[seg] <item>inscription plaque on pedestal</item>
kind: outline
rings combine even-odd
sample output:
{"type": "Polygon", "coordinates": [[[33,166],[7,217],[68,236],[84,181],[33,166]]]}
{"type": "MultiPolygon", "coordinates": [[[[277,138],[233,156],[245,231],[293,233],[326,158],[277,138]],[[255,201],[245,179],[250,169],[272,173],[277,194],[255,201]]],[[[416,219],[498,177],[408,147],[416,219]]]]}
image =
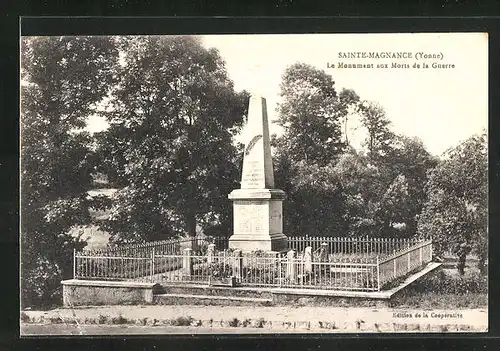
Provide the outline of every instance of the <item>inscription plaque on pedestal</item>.
{"type": "Polygon", "coordinates": [[[266,227],[266,218],[267,220],[266,211],[266,205],[259,202],[251,201],[240,201],[234,205],[234,220],[235,232],[242,233],[253,233],[260,234],[265,233],[266,227]]]}

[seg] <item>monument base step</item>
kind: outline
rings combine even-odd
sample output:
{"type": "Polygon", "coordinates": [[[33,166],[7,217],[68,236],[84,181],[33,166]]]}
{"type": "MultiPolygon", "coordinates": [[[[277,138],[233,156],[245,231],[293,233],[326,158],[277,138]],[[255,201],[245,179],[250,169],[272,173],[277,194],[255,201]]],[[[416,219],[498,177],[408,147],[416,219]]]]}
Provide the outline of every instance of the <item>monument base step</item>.
{"type": "Polygon", "coordinates": [[[288,239],[284,234],[280,233],[275,233],[264,236],[254,236],[247,234],[236,234],[232,235],[229,239],[229,249],[236,249],[240,250],[244,252],[261,251],[268,252],[284,252],[288,251],[288,239]]]}
{"type": "Polygon", "coordinates": [[[251,306],[257,306],[261,305],[264,306],[272,304],[272,298],[257,298],[253,297],[231,296],[203,295],[195,294],[191,295],[181,294],[174,294],[171,293],[167,294],[159,294],[154,296],[154,304],[171,305],[228,305],[251,306]]]}
{"type": "Polygon", "coordinates": [[[189,295],[219,296],[254,298],[259,298],[272,299],[272,293],[261,289],[249,287],[228,287],[220,286],[200,285],[188,284],[184,285],[178,284],[163,284],[157,291],[156,295],[172,294],[189,295]]]}

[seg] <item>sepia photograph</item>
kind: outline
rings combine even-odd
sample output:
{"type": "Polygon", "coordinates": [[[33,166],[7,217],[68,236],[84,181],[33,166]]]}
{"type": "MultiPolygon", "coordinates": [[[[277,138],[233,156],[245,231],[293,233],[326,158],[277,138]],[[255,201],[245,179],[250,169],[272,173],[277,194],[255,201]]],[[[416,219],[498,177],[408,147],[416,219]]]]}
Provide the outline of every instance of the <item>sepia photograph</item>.
{"type": "Polygon", "coordinates": [[[488,327],[488,33],[328,33],[320,34],[20,36],[20,335],[27,336],[248,334],[423,333],[486,333],[488,327]]]}

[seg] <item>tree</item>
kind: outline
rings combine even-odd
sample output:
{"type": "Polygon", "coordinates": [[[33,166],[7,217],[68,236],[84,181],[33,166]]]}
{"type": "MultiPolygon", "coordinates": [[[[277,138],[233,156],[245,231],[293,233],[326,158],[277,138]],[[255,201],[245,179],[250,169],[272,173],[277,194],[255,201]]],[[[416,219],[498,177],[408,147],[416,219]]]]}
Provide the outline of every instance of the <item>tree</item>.
{"type": "Polygon", "coordinates": [[[334,169],[340,183],[344,202],[341,211],[349,237],[350,236],[400,237],[408,219],[409,210],[407,204],[409,200],[408,183],[406,177],[400,174],[393,179],[391,183],[387,184],[386,173],[381,172],[381,168],[370,163],[368,157],[353,148],[341,156],[334,169]]]}
{"type": "Polygon", "coordinates": [[[287,68],[282,78],[281,89],[281,102],[278,108],[278,124],[285,130],[280,140],[281,149],[286,150],[291,162],[295,163],[301,160],[323,166],[337,159],[347,145],[341,140],[342,134],[341,127],[342,119],[347,113],[348,105],[356,98],[355,94],[345,92],[340,100],[337,94],[332,77],[323,71],[302,63],[297,63],[287,68]]]}
{"type": "Polygon", "coordinates": [[[347,89],[343,88],[339,95],[339,99],[337,107],[341,116],[343,116],[344,132],[345,140],[345,144],[349,145],[348,133],[348,122],[350,115],[358,112],[359,108],[358,104],[359,102],[359,97],[353,89],[347,89]]]}
{"type": "Polygon", "coordinates": [[[198,225],[207,230],[217,228],[225,234],[230,228],[230,205],[226,195],[238,185],[239,170],[235,162],[237,156],[232,137],[241,128],[248,103],[248,93],[235,93],[232,83],[227,76],[223,60],[215,49],[205,49],[197,37],[127,37],[120,41],[122,65],[116,74],[121,78],[111,96],[111,111],[107,116],[110,127],[100,135],[99,154],[108,170],[114,169],[112,177],[122,187],[115,195],[109,220],[103,222],[103,227],[111,234],[114,241],[135,241],[161,239],[186,233],[194,237],[198,225]]]}
{"type": "Polygon", "coordinates": [[[281,137],[272,139],[275,150],[275,173],[276,185],[287,193],[287,200],[284,204],[284,212],[296,214],[284,217],[284,232],[304,235],[317,236],[343,232],[343,218],[339,215],[343,202],[341,190],[334,168],[335,164],[347,145],[342,139],[342,125],[347,117],[351,106],[355,106],[359,98],[352,90],[344,90],[337,95],[332,77],[323,71],[302,63],[297,63],[287,68],[283,75],[281,86],[281,102],[278,108],[278,123],[285,130],[281,137]]]}
{"type": "Polygon", "coordinates": [[[363,125],[367,130],[368,134],[365,144],[367,148],[367,154],[371,162],[375,164],[380,162],[392,156],[392,145],[394,141],[395,135],[390,129],[391,122],[386,116],[384,109],[377,103],[368,101],[364,101],[360,103],[358,108],[361,114],[361,121],[363,125]]]}
{"type": "Polygon", "coordinates": [[[378,236],[377,227],[374,218],[378,200],[379,174],[377,168],[369,165],[366,156],[359,153],[353,148],[349,148],[340,158],[335,166],[334,171],[341,187],[343,203],[339,214],[342,218],[344,223],[345,233],[349,236],[378,236]]]}
{"type": "Polygon", "coordinates": [[[388,167],[393,173],[392,177],[396,177],[399,175],[405,176],[408,190],[408,196],[404,205],[407,210],[407,216],[404,220],[406,227],[406,236],[414,236],[417,230],[417,219],[424,205],[427,200],[427,196],[425,188],[428,180],[427,173],[437,165],[437,158],[431,155],[426,149],[422,141],[414,137],[412,138],[400,135],[396,135],[395,139],[393,155],[388,161],[388,167]]]}
{"type": "Polygon", "coordinates": [[[375,102],[363,101],[358,106],[362,124],[367,129],[367,137],[364,143],[368,163],[378,170],[378,193],[375,197],[378,201],[374,204],[376,208],[373,220],[378,226],[379,235],[386,236],[410,237],[416,235],[416,222],[423,205],[426,200],[425,185],[427,181],[427,171],[436,165],[436,159],[432,157],[418,138],[412,138],[402,135],[398,135],[391,130],[391,124],[382,106],[375,102]],[[394,201],[387,201],[388,197],[394,197],[396,192],[405,199],[394,206],[394,201]]]}
{"type": "Polygon", "coordinates": [[[333,169],[333,165],[319,166],[315,164],[310,164],[302,160],[293,166],[292,178],[288,178],[287,196],[287,200],[284,204],[284,212],[291,214],[284,217],[284,222],[285,232],[291,235],[305,235],[312,236],[339,235],[344,232],[343,219],[340,215],[343,201],[340,184],[336,174],[333,169]]]}
{"type": "Polygon", "coordinates": [[[95,111],[99,102],[107,95],[109,85],[113,82],[112,67],[117,61],[117,51],[109,37],[24,37],[21,42],[21,225],[21,275],[22,303],[26,305],[46,302],[56,294],[61,280],[71,275],[72,251],[83,247],[85,243],[67,233],[73,225],[88,223],[90,219],[88,208],[89,204],[85,193],[91,183],[94,160],[90,145],[92,141],[89,134],[81,131],[86,124],[87,117],[95,111]]]}
{"type": "Polygon", "coordinates": [[[445,157],[430,174],[427,186],[428,198],[418,222],[418,228],[420,235],[430,237],[435,241],[437,254],[441,254],[444,250],[451,250],[459,258],[458,271],[463,275],[467,255],[472,252],[477,254],[479,258],[478,265],[481,273],[485,275],[485,262],[487,255],[487,198],[488,191],[487,164],[487,144],[486,133],[480,135],[474,135],[456,147],[447,151],[445,157]]]}
{"type": "Polygon", "coordinates": [[[405,226],[410,214],[410,210],[408,206],[409,200],[409,188],[407,180],[405,176],[400,174],[393,181],[386,190],[378,203],[377,214],[382,226],[381,231],[382,236],[399,236],[394,232],[397,225],[401,225],[405,226]]]}

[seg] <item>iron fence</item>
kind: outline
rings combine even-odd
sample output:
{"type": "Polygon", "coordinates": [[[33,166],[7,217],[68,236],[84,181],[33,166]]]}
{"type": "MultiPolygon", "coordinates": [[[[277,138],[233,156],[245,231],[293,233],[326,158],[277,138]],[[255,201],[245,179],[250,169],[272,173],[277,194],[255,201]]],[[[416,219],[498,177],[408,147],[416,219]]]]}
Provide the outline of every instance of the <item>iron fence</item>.
{"type": "Polygon", "coordinates": [[[396,251],[409,247],[419,242],[419,239],[407,238],[402,239],[396,238],[387,238],[359,237],[310,237],[306,236],[296,237],[288,237],[289,248],[298,252],[303,252],[306,247],[312,247],[313,251],[318,250],[322,244],[326,244],[330,254],[339,255],[351,255],[355,254],[365,256],[380,256],[389,255],[396,251]]]}
{"type": "Polygon", "coordinates": [[[163,255],[153,257],[157,266],[165,263],[163,262],[176,262],[172,269],[165,270],[154,277],[155,281],[163,283],[202,283],[209,284],[214,280],[231,277],[235,275],[234,267],[236,258],[230,255],[226,250],[213,255],[208,255],[193,253],[192,250],[186,250],[182,255],[163,255]]]}
{"type": "Polygon", "coordinates": [[[98,256],[74,253],[74,279],[81,279],[114,280],[131,280],[150,281],[153,275],[154,269],[152,262],[152,258],[142,257],[138,257],[98,256]]]}
{"type": "Polygon", "coordinates": [[[397,252],[396,251],[388,257],[378,262],[379,272],[379,290],[387,284],[432,261],[432,240],[425,240],[427,241],[419,242],[412,246],[397,252]]]}
{"type": "Polygon", "coordinates": [[[296,259],[287,264],[294,264],[293,274],[289,274],[285,280],[283,286],[293,288],[316,289],[349,290],[366,291],[378,291],[377,276],[377,263],[372,263],[350,262],[346,260],[345,262],[312,262],[308,268],[301,259],[296,259]]]}
{"type": "Polygon", "coordinates": [[[344,251],[325,255],[326,245],[318,247],[319,254],[315,255],[312,251],[312,247],[305,248],[303,252],[298,254],[292,250],[285,254],[257,252],[243,254],[241,251],[215,250],[215,245],[208,245],[206,252],[196,251],[189,247],[182,249],[182,254],[170,254],[167,249],[158,251],[155,246],[149,251],[139,250],[137,256],[118,256],[113,252],[107,256],[86,252],[74,253],[74,278],[81,279],[123,280],[153,281],[160,283],[188,283],[211,284],[232,279],[238,284],[248,286],[365,291],[379,291],[395,280],[429,263],[432,259],[432,241],[428,240],[415,243],[399,250],[393,249],[392,255],[382,256],[373,256],[356,253],[350,255],[344,251]]]}
{"type": "Polygon", "coordinates": [[[85,254],[110,257],[110,256],[123,257],[150,257],[153,251],[157,254],[164,255],[180,255],[185,248],[189,248],[196,252],[205,252],[209,244],[213,243],[218,250],[224,250],[228,248],[228,239],[224,237],[220,237],[196,236],[198,237],[184,238],[177,238],[165,240],[128,244],[121,245],[113,247],[109,247],[101,249],[83,250],[85,254]]]}

